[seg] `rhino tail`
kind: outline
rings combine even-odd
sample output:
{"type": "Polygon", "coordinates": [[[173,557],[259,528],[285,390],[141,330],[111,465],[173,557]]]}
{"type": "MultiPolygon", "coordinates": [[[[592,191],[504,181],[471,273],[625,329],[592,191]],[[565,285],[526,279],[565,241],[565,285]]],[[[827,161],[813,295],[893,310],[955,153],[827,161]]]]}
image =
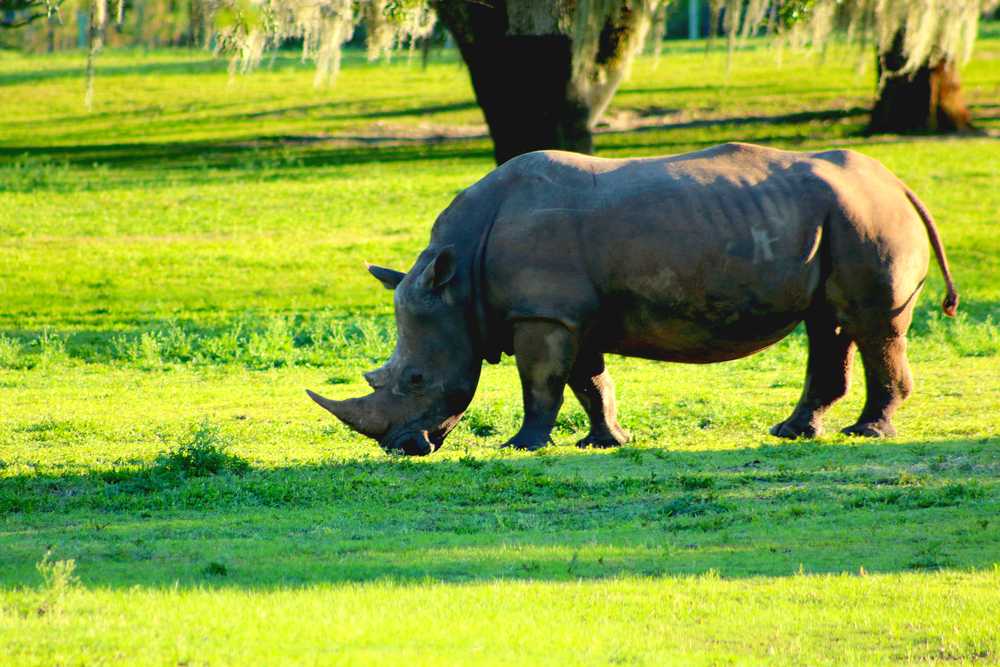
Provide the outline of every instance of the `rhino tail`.
{"type": "Polygon", "coordinates": [[[953,282],[944,248],[939,235],[935,221],[925,206],[919,199],[907,186],[903,184],[904,191],[911,204],[923,222],[931,245],[933,249],[946,284],[947,294],[942,303],[942,310],[949,318],[956,315],[959,302],[959,295],[953,282]]]}

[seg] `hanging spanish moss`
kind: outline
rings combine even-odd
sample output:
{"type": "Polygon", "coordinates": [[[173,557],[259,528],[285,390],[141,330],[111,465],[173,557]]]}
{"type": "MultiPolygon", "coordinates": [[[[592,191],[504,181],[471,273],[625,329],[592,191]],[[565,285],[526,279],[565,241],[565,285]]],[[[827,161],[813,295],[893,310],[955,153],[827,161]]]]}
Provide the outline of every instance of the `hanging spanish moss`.
{"type": "Polygon", "coordinates": [[[898,32],[904,35],[903,49],[907,60],[899,74],[911,74],[921,67],[945,61],[964,63],[970,57],[975,40],[979,16],[1000,4],[995,0],[711,0],[713,13],[722,10],[723,29],[732,44],[737,34],[746,37],[766,27],[770,16],[769,8],[776,8],[783,19],[781,39],[790,46],[798,48],[808,47],[822,49],[836,32],[845,34],[848,42],[875,46],[880,53],[890,50],[898,32]]]}
{"type": "Polygon", "coordinates": [[[610,95],[600,95],[601,90],[613,91],[628,75],[632,59],[641,49],[645,41],[646,35],[661,0],[578,0],[574,11],[572,31],[573,55],[572,63],[575,80],[579,83],[582,94],[595,99],[604,98],[602,103],[591,109],[591,122],[596,122],[610,101],[610,95]]]}
{"type": "MultiPolygon", "coordinates": [[[[108,24],[109,10],[108,0],[91,0],[89,16],[87,57],[85,69],[85,90],[84,101],[85,107],[89,110],[93,109],[95,65],[97,56],[103,47],[106,28],[108,24]]],[[[116,22],[121,23],[124,15],[124,0],[118,0],[116,8],[116,22]]]]}
{"type": "Polygon", "coordinates": [[[211,9],[217,33],[217,51],[230,55],[232,71],[247,71],[257,66],[264,52],[294,38],[302,39],[302,58],[316,63],[315,85],[320,86],[334,82],[340,68],[342,46],[352,38],[358,23],[365,23],[367,52],[370,60],[389,59],[394,51],[407,42],[412,46],[415,41],[430,35],[435,23],[434,13],[425,2],[401,4],[392,0],[260,0],[254,3],[247,0],[214,0],[215,4],[211,9]]]}
{"type": "Polygon", "coordinates": [[[653,16],[651,29],[648,38],[649,46],[654,58],[653,65],[653,70],[659,66],[662,50],[663,41],[666,33],[667,10],[670,2],[662,2],[653,16]]]}
{"type": "Polygon", "coordinates": [[[601,83],[607,71],[602,65],[617,65],[632,58],[642,47],[648,30],[661,0],[577,0],[573,17],[572,31],[574,50],[573,65],[577,74],[587,71],[596,83],[601,83]]]}

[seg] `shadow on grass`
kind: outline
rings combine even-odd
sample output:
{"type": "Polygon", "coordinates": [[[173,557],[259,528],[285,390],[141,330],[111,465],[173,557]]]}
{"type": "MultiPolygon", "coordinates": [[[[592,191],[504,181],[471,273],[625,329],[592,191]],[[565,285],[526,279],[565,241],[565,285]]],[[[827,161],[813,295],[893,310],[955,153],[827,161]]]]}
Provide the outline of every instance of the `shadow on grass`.
{"type": "MultiPolygon", "coordinates": [[[[380,96],[336,101],[332,100],[267,108],[251,111],[223,112],[228,108],[242,106],[240,102],[193,103],[188,106],[166,111],[159,105],[125,111],[97,111],[52,118],[51,123],[71,123],[82,120],[121,120],[149,114],[159,121],[172,117],[182,120],[194,110],[203,114],[209,111],[216,112],[207,121],[216,124],[290,116],[300,116],[325,112],[315,116],[316,120],[359,120],[417,116],[478,108],[474,101],[470,101],[371,111],[364,111],[369,106],[409,100],[407,96],[395,95],[380,96]],[[336,110],[349,109],[342,112],[336,110]]],[[[5,120],[4,125],[10,127],[25,127],[37,124],[37,120],[5,120]]],[[[339,135],[332,137],[323,135],[318,139],[347,138],[339,135]]],[[[282,138],[269,135],[261,138],[268,140],[282,138]]],[[[33,152],[30,147],[21,154],[33,152]]],[[[81,136],[92,137],[92,133],[85,133],[81,136]]],[[[162,145],[171,145],[165,141],[162,145]]]]}
{"type": "MultiPolygon", "coordinates": [[[[160,76],[198,74],[213,72],[226,73],[228,65],[224,59],[206,58],[201,60],[188,59],[175,61],[143,63],[123,66],[109,65],[102,66],[98,60],[97,73],[98,78],[124,76],[160,76]]],[[[0,86],[7,86],[42,82],[65,78],[77,78],[83,81],[85,62],[85,56],[81,53],[79,66],[58,68],[0,72],[0,86]]]]}
{"type": "Polygon", "coordinates": [[[602,134],[624,134],[654,131],[673,130],[722,126],[730,126],[737,127],[745,125],[794,125],[819,121],[836,121],[849,118],[854,118],[868,113],[867,109],[860,107],[853,108],[795,112],[787,114],[769,115],[753,115],[717,118],[713,119],[699,119],[677,122],[667,122],[624,130],[606,130],[602,134]]]}
{"type": "MultiPolygon", "coordinates": [[[[424,135],[342,134],[254,135],[251,127],[248,136],[225,141],[153,142],[142,141],[51,146],[26,144],[0,146],[0,190],[26,191],[115,189],[141,181],[144,187],[172,187],[183,183],[210,184],[250,177],[260,181],[287,179],[304,169],[386,163],[401,163],[446,160],[492,161],[492,149],[486,135],[452,136],[446,132],[424,135]],[[125,177],[128,169],[172,170],[169,178],[142,173],[125,177]],[[111,172],[97,172],[89,179],[64,167],[92,169],[96,166],[111,172]],[[3,169],[18,171],[4,177],[3,169]]],[[[902,143],[927,139],[927,135],[870,138],[863,135],[862,108],[794,112],[776,115],[745,116],[663,123],[628,129],[604,129],[596,134],[598,153],[612,155],[680,153],[734,140],[781,146],[813,146],[848,145],[854,142],[902,143]],[[832,123],[836,131],[819,135],[813,125],[817,121],[832,123]]],[[[342,119],[373,120],[472,109],[475,105],[470,101],[383,111],[351,111],[329,116],[342,119]]],[[[233,115],[243,119],[337,106],[341,103],[325,103],[233,115]]],[[[947,140],[981,139],[977,134],[947,140]]]]}
{"type": "Polygon", "coordinates": [[[349,118],[362,118],[366,119],[389,118],[411,116],[420,116],[439,113],[445,113],[457,111],[464,111],[478,108],[478,104],[473,100],[459,102],[430,105],[426,106],[367,112],[340,116],[336,115],[325,117],[342,119],[349,118]]]}
{"type": "MultiPolygon", "coordinates": [[[[203,50],[175,49],[164,59],[120,65],[98,59],[96,73],[97,79],[125,76],[165,76],[213,73],[223,75],[228,73],[229,63],[225,57],[215,57],[203,50]],[[189,54],[195,54],[197,58],[191,58],[189,54]]],[[[69,67],[29,69],[17,71],[0,72],[0,86],[36,83],[63,78],[77,78],[83,80],[86,55],[79,52],[79,66],[69,67]]],[[[286,50],[266,57],[259,69],[265,71],[299,70],[310,71],[315,67],[302,61],[300,54],[286,50]]],[[[345,64],[355,67],[369,66],[364,50],[349,48],[344,51],[345,64]]],[[[128,51],[125,49],[115,49],[119,54],[128,51]]]]}
{"type": "Polygon", "coordinates": [[[205,477],[174,476],[154,467],[135,466],[80,474],[7,476],[0,485],[0,585],[33,584],[33,564],[51,543],[61,558],[75,558],[85,584],[115,587],[136,585],[233,586],[255,588],[388,579],[403,581],[460,581],[504,578],[544,580],[689,574],[714,570],[724,577],[781,576],[796,572],[893,571],[947,568],[988,568],[999,560],[1000,440],[992,438],[915,443],[797,442],[720,451],[680,451],[627,448],[612,453],[557,450],[527,457],[476,456],[420,461],[379,456],[368,460],[267,469],[205,477]]]}
{"type": "Polygon", "coordinates": [[[492,149],[482,140],[457,139],[448,141],[408,142],[401,144],[385,141],[377,144],[367,140],[328,138],[321,141],[298,142],[296,137],[270,136],[221,143],[206,141],[160,143],[156,142],[117,143],[64,146],[25,145],[0,147],[0,157],[12,162],[19,159],[58,161],[70,165],[89,167],[96,163],[115,169],[149,166],[158,168],[189,169],[198,183],[213,182],[210,170],[260,170],[259,159],[266,158],[266,149],[287,149],[289,143],[309,146],[289,162],[276,162],[265,166],[270,169],[335,166],[390,162],[399,162],[450,159],[479,159],[492,157],[492,149]]]}

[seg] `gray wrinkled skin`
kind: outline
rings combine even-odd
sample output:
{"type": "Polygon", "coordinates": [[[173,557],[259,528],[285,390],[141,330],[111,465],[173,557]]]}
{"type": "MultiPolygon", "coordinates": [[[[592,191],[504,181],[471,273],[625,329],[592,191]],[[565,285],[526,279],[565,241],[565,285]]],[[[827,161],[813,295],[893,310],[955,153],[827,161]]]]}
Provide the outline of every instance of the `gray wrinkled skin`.
{"type": "Polygon", "coordinates": [[[861,351],[868,398],[857,422],[843,431],[856,435],[891,436],[891,415],[912,390],[905,338],[929,264],[929,238],[949,288],[943,309],[953,316],[958,300],[933,220],[913,193],[876,160],[848,151],[797,153],[744,144],[726,144],[694,153],[650,159],[604,159],[557,151],[534,152],[509,161],[460,194],[434,223],[430,243],[407,273],[369,266],[370,272],[394,293],[398,345],[386,365],[365,375],[374,393],[344,402],[309,396],[357,431],[378,440],[385,449],[425,455],[438,448],[473,399],[483,359],[496,363],[501,351],[515,355],[523,391],[524,423],[507,444],[531,450],[546,445],[568,384],[590,417],[591,429],[579,446],[615,446],[629,439],[617,420],[613,383],[604,365],[604,353],[688,363],[711,363],[744,357],[777,342],[805,320],[810,343],[803,396],[789,417],[772,428],[772,434],[792,438],[819,434],[823,412],[846,393],[855,349],[861,351]]]}

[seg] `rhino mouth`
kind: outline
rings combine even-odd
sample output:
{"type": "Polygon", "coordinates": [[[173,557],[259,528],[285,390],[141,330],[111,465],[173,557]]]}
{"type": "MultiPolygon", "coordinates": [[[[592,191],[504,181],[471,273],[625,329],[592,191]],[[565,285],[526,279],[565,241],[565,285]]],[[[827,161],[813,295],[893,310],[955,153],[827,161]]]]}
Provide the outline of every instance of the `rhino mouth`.
{"type": "Polygon", "coordinates": [[[387,436],[380,443],[383,449],[389,452],[399,452],[411,456],[426,456],[440,449],[447,434],[450,429],[440,428],[432,431],[422,430],[407,430],[400,433],[387,436]]]}
{"type": "Polygon", "coordinates": [[[428,434],[428,439],[434,447],[435,452],[442,447],[444,440],[450,429],[441,428],[428,434]]]}

